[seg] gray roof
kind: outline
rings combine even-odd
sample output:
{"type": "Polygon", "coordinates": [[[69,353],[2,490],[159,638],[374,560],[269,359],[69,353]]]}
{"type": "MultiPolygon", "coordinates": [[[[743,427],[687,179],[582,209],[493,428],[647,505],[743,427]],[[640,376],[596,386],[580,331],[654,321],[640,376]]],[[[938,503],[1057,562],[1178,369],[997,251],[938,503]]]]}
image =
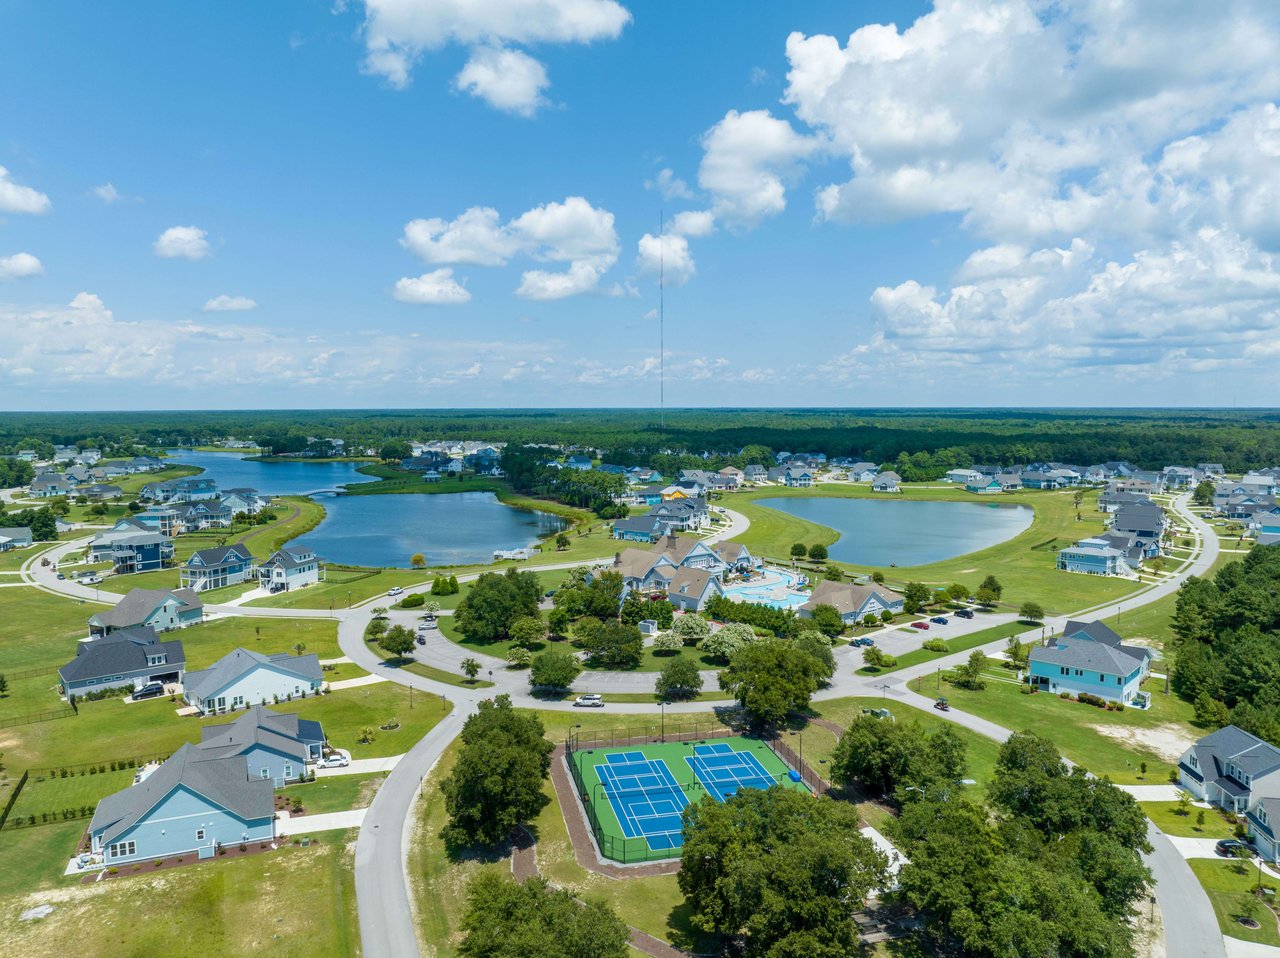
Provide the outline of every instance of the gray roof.
{"type": "Polygon", "coordinates": [[[321,681],[322,671],[316,654],[297,656],[286,653],[265,655],[242,648],[238,648],[229,653],[208,669],[188,673],[184,685],[188,697],[203,698],[218,691],[245,674],[261,666],[270,666],[294,675],[308,683],[321,681]]]}
{"type": "Polygon", "coordinates": [[[0,538],[7,539],[32,539],[32,533],[30,527],[0,527],[0,538]]]}
{"type": "Polygon", "coordinates": [[[1054,640],[1055,644],[1047,647],[1037,646],[1030,651],[1030,660],[1065,667],[1126,677],[1141,665],[1133,656],[1119,649],[1085,638],[1069,638],[1064,636],[1054,640]]]}
{"type": "Polygon", "coordinates": [[[318,561],[314,553],[308,551],[281,549],[274,553],[262,564],[263,566],[278,565],[287,570],[299,567],[308,563],[318,561]]]}
{"type": "Polygon", "coordinates": [[[91,617],[88,622],[110,629],[122,629],[140,625],[162,604],[172,596],[183,604],[179,611],[204,608],[202,601],[193,590],[186,588],[172,590],[135,588],[128,593],[112,608],[91,617]]]}
{"type": "Polygon", "coordinates": [[[277,713],[255,704],[229,724],[203,727],[199,749],[214,758],[241,754],[255,745],[260,745],[304,761],[309,757],[307,743],[324,742],[324,736],[320,723],[301,719],[294,713],[277,713]]]}
{"type": "Polygon", "coordinates": [[[202,755],[197,746],[185,744],[142,782],[105,798],[98,805],[90,826],[90,831],[104,830],[101,841],[105,847],[139,821],[178,786],[185,786],[214,804],[246,820],[268,819],[274,816],[274,799],[272,781],[262,779],[250,780],[247,775],[244,760],[238,757],[212,758],[202,755]]]}
{"type": "Polygon", "coordinates": [[[1280,749],[1232,724],[1203,737],[1192,747],[1201,770],[1205,777],[1224,787],[1232,783],[1226,776],[1227,764],[1234,764],[1245,774],[1255,777],[1280,769],[1280,749]]]}
{"type": "Polygon", "coordinates": [[[248,548],[239,542],[231,545],[195,551],[187,562],[187,566],[194,566],[193,559],[199,558],[201,567],[214,567],[224,564],[233,557],[245,561],[252,561],[252,555],[248,548]]]}
{"type": "Polygon", "coordinates": [[[669,525],[669,521],[658,515],[646,515],[635,517],[630,517],[616,520],[612,526],[615,531],[628,531],[646,533],[653,535],[660,534],[669,525]]]}
{"type": "Polygon", "coordinates": [[[1151,657],[1151,650],[1142,646],[1124,644],[1121,636],[1104,623],[1100,621],[1087,622],[1069,619],[1062,632],[1063,637],[1085,639],[1100,643],[1141,661],[1151,657]]]}
{"type": "Polygon", "coordinates": [[[181,641],[159,641],[152,627],[118,629],[103,637],[79,643],[76,658],[58,670],[62,680],[69,683],[77,683],[119,674],[145,671],[152,667],[147,664],[147,655],[163,652],[168,656],[164,669],[178,669],[186,663],[181,641]]]}

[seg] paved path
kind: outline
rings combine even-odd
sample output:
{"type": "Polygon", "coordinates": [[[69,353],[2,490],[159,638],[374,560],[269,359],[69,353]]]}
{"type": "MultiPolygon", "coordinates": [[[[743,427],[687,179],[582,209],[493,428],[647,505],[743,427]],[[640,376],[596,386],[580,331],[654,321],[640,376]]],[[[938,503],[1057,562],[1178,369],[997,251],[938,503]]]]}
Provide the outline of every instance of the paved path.
{"type": "Polygon", "coordinates": [[[1251,942],[1225,935],[1226,954],[1228,958],[1280,958],[1280,948],[1263,944],[1251,942]]]}
{"type": "Polygon", "coordinates": [[[403,756],[397,755],[381,758],[375,758],[352,760],[348,766],[336,768],[322,768],[316,769],[315,774],[317,778],[323,778],[348,775],[382,772],[388,772],[395,768],[403,756]]]}
{"type": "Polygon", "coordinates": [[[1216,840],[1211,838],[1198,838],[1182,836],[1166,836],[1170,844],[1185,858],[1221,858],[1215,851],[1216,840]]]}
{"type": "Polygon", "coordinates": [[[328,683],[329,690],[333,691],[376,684],[387,681],[387,675],[371,675],[373,674],[328,683]]]}
{"type": "Polygon", "coordinates": [[[345,811],[313,815],[303,815],[296,818],[289,817],[287,812],[277,813],[277,817],[284,820],[279,821],[277,829],[280,836],[290,836],[325,831],[360,828],[365,820],[368,809],[356,809],[345,811]]]}
{"type": "Polygon", "coordinates": [[[1121,785],[1117,787],[1134,797],[1138,802],[1156,802],[1177,801],[1182,789],[1170,784],[1162,785],[1121,785]]]}

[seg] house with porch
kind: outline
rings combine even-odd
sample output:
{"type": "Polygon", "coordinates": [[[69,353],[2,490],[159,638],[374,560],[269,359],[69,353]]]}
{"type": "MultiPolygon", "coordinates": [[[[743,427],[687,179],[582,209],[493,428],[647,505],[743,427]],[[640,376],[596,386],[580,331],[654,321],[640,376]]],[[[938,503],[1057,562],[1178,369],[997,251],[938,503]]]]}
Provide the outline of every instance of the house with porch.
{"type": "Polygon", "coordinates": [[[757,464],[748,464],[743,471],[743,477],[745,482],[752,483],[758,483],[767,480],[768,471],[763,465],[757,464]]]}
{"type": "Polygon", "coordinates": [[[33,535],[30,527],[0,527],[0,552],[29,547],[33,544],[33,535]]]}
{"type": "Polygon", "coordinates": [[[316,653],[298,656],[287,653],[265,655],[238,647],[207,669],[188,673],[184,685],[184,697],[187,703],[206,714],[237,710],[251,705],[288,701],[320,692],[323,684],[322,671],[316,653]]]}
{"type": "Polygon", "coordinates": [[[66,478],[53,474],[37,475],[31,482],[28,489],[29,496],[35,498],[47,498],[70,495],[74,489],[74,484],[66,478]]]}
{"type": "Polygon", "coordinates": [[[615,539],[634,542],[653,543],[667,533],[671,526],[670,522],[659,516],[650,514],[642,516],[630,517],[616,520],[612,526],[612,534],[615,539]]]}
{"type": "Polygon", "coordinates": [[[878,474],[873,481],[871,487],[873,491],[887,493],[897,493],[901,491],[900,487],[901,477],[895,472],[890,470],[878,474]]]}
{"type": "Polygon", "coordinates": [[[1150,652],[1146,648],[1122,644],[1119,636],[1100,623],[1068,623],[1062,635],[1050,639],[1047,645],[1033,647],[1029,654],[1027,680],[1033,688],[1056,694],[1066,692],[1072,695],[1091,694],[1113,702],[1146,709],[1150,699],[1140,686],[1147,674],[1150,652]]]}
{"type": "Polygon", "coordinates": [[[1103,540],[1096,538],[1082,540],[1059,551],[1056,557],[1056,568],[1060,571],[1085,574],[1132,577],[1135,571],[1127,564],[1125,552],[1103,540]]]}
{"type": "Polygon", "coordinates": [[[238,584],[255,579],[254,558],[248,547],[240,543],[195,551],[182,566],[180,574],[180,584],[197,592],[238,584]]]}
{"type": "Polygon", "coordinates": [[[245,773],[245,759],[239,755],[213,757],[198,746],[188,743],[179,748],[171,757],[132,786],[103,799],[98,805],[88,829],[92,851],[103,856],[106,867],[193,853],[200,859],[215,858],[219,847],[276,839],[273,781],[263,779],[251,780],[245,773]]]}
{"type": "Polygon", "coordinates": [[[811,597],[799,610],[799,616],[806,618],[811,617],[814,609],[821,605],[829,605],[836,608],[845,624],[853,627],[868,614],[878,616],[886,610],[895,614],[903,612],[905,597],[885,587],[874,584],[861,584],[820,580],[814,586],[811,597]]]}
{"type": "Polygon", "coordinates": [[[1196,798],[1235,814],[1244,816],[1246,831],[1262,858],[1274,862],[1280,850],[1280,750],[1264,740],[1233,725],[1228,725],[1200,739],[1182,754],[1177,768],[1180,786],[1196,798]]]}
{"type": "Polygon", "coordinates": [[[111,561],[116,575],[158,570],[166,567],[172,561],[174,546],[169,538],[130,518],[122,518],[116,522],[111,530],[97,534],[90,545],[90,557],[93,562],[111,561]]]}
{"type": "Polygon", "coordinates": [[[58,670],[62,695],[80,696],[91,692],[120,688],[133,691],[150,683],[179,684],[183,682],[185,667],[185,656],[181,642],[177,640],[161,641],[150,626],[117,629],[104,636],[81,641],[76,647],[76,658],[58,670]]]}
{"type": "Polygon", "coordinates": [[[649,514],[668,522],[672,529],[687,531],[696,531],[709,521],[710,513],[706,500],[700,497],[691,497],[664,501],[653,507],[649,514]]]}
{"type": "Polygon", "coordinates": [[[764,566],[764,559],[753,555],[743,544],[729,540],[714,544],[713,549],[724,564],[725,569],[740,574],[744,574],[759,570],[764,566]]]}
{"type": "Polygon", "coordinates": [[[702,568],[717,574],[725,569],[726,564],[713,547],[699,539],[678,536],[670,532],[648,550],[653,554],[666,556],[679,568],[702,568]]]}
{"type": "Polygon", "coordinates": [[[297,714],[275,712],[256,703],[229,724],[203,726],[201,740],[197,747],[210,758],[244,757],[248,779],[269,780],[275,789],[300,779],[310,765],[322,759],[326,740],[321,723],[299,718],[297,714]]]}
{"type": "Polygon", "coordinates": [[[944,476],[942,481],[967,486],[972,481],[980,478],[980,474],[971,469],[954,469],[948,471],[944,476]]]}
{"type": "Polygon", "coordinates": [[[201,622],[203,618],[203,603],[193,590],[185,588],[173,590],[135,588],[123,596],[115,606],[91,616],[88,621],[89,635],[100,637],[118,630],[145,627],[161,633],[201,622]]]}
{"type": "Polygon", "coordinates": [[[809,468],[792,466],[785,470],[783,476],[783,482],[785,486],[795,488],[809,488],[815,483],[815,472],[809,468]]]}
{"type": "Polygon", "coordinates": [[[978,473],[973,473],[971,477],[966,481],[965,486],[967,492],[978,494],[998,493],[1003,491],[1003,486],[997,477],[985,475],[978,473]]]}
{"type": "Polygon", "coordinates": [[[865,482],[869,483],[874,481],[878,473],[878,468],[876,464],[864,461],[860,461],[851,464],[847,469],[847,473],[850,480],[856,482],[865,482]]]}
{"type": "Polygon", "coordinates": [[[324,569],[322,561],[311,551],[294,547],[276,551],[258,567],[259,586],[271,593],[286,591],[311,585],[324,580],[324,569]]]}

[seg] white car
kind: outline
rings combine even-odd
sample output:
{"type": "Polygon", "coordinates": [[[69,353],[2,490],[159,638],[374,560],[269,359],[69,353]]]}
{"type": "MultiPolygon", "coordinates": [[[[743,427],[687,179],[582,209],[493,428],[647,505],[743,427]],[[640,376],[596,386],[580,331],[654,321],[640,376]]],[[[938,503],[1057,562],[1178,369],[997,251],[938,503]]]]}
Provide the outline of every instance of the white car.
{"type": "Polygon", "coordinates": [[[317,768],[339,768],[349,766],[351,759],[347,756],[340,753],[333,753],[320,760],[317,764],[317,768]]]}
{"type": "Polygon", "coordinates": [[[392,597],[397,596],[403,594],[404,589],[400,587],[393,587],[392,589],[388,590],[387,595],[388,597],[392,597]]]}
{"type": "Polygon", "coordinates": [[[98,585],[103,581],[100,575],[90,575],[81,579],[80,583],[84,585],[98,585]]]}
{"type": "Polygon", "coordinates": [[[586,693],[578,696],[573,703],[573,707],[603,707],[604,703],[602,695],[597,693],[586,693]]]}

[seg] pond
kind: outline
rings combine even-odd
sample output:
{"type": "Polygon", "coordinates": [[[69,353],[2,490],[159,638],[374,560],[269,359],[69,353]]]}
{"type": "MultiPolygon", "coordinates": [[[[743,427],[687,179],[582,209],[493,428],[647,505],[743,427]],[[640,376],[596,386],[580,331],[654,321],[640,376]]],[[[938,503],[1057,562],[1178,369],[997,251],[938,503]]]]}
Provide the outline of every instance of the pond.
{"type": "Polygon", "coordinates": [[[494,550],[515,549],[535,544],[540,537],[560,531],[568,523],[548,513],[519,510],[503,505],[492,492],[474,492],[340,496],[332,492],[345,484],[374,480],[355,471],[361,463],[293,461],[283,462],[256,462],[239,454],[173,450],[170,454],[174,463],[198,466],[223,489],[246,487],[271,495],[310,495],[327,510],[320,525],[293,543],[311,549],[327,563],[366,566],[409,567],[412,554],[423,553],[429,566],[492,562],[494,550]]]}
{"type": "Polygon", "coordinates": [[[756,503],[836,530],[841,536],[828,550],[831,560],[864,566],[915,566],[941,561],[994,546],[1016,536],[1030,526],[1034,511],[1026,506],[992,503],[848,498],[792,497],[759,499],[756,503]]]}
{"type": "Polygon", "coordinates": [[[306,495],[317,492],[335,490],[345,484],[376,480],[356,471],[362,462],[314,462],[303,459],[285,462],[264,462],[247,459],[240,453],[201,452],[177,449],[169,451],[170,461],[177,464],[195,466],[204,469],[202,476],[213,479],[220,489],[251,488],[268,495],[306,495]]]}
{"type": "Polygon", "coordinates": [[[316,529],[296,540],[296,544],[311,549],[329,563],[366,566],[409,567],[412,554],[423,553],[429,567],[492,562],[494,550],[515,549],[535,544],[540,536],[556,533],[567,526],[565,520],[551,514],[520,510],[503,505],[492,492],[464,492],[443,494],[400,494],[353,496],[325,495],[315,497],[326,509],[326,517],[316,529]]]}

